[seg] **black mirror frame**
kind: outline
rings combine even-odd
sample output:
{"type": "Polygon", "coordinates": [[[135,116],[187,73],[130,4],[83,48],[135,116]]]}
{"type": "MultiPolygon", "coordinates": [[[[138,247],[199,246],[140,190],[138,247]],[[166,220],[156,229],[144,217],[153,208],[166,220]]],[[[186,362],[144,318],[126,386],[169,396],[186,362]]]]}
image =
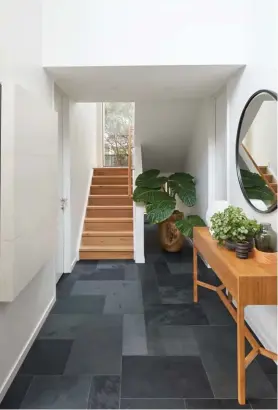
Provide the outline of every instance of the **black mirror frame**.
{"type": "Polygon", "coordinates": [[[254,206],[247,195],[243,185],[239,164],[239,152],[240,136],[242,125],[244,118],[246,112],[249,105],[256,96],[262,93],[266,93],[270,95],[277,101],[277,93],[274,92],[266,89],[262,89],[257,91],[248,99],[248,100],[245,105],[241,114],[237,130],[236,145],[235,150],[236,148],[236,165],[237,175],[240,187],[243,195],[248,203],[255,211],[259,213],[266,214],[270,213],[276,210],[277,208],[277,199],[276,201],[273,205],[266,210],[265,211],[261,210],[260,210],[254,206]]]}

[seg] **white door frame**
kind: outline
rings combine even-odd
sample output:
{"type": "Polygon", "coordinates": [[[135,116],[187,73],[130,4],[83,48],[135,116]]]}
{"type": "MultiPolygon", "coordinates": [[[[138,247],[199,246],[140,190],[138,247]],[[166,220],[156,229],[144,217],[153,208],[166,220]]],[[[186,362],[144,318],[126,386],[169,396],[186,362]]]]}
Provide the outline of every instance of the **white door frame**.
{"type": "MultiPolygon", "coordinates": [[[[59,199],[59,205],[61,205],[60,200],[63,198],[67,199],[64,205],[63,220],[63,247],[62,245],[63,253],[63,273],[69,273],[72,271],[71,250],[71,240],[70,195],[70,113],[69,115],[70,107],[70,103],[68,98],[55,84],[54,89],[54,93],[56,93],[60,96],[61,100],[62,109],[60,115],[62,114],[62,160],[62,164],[58,164],[58,169],[62,174],[63,181],[62,182],[62,195],[59,199]]],[[[58,160],[60,160],[60,156],[58,154],[58,160]]],[[[59,247],[57,244],[57,250],[59,247]]],[[[58,217],[57,224],[59,220],[58,217]]],[[[60,196],[60,190],[59,193],[60,196]]]]}

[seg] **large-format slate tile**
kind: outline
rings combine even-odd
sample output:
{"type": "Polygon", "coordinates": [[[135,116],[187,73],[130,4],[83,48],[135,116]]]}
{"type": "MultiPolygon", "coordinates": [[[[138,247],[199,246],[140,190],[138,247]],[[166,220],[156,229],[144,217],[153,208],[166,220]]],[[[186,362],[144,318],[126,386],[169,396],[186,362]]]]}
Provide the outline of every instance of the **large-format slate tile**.
{"type": "Polygon", "coordinates": [[[71,292],[72,295],[107,295],[118,292],[122,289],[123,285],[123,281],[113,280],[107,281],[103,280],[95,281],[84,281],[78,280],[74,285],[71,292]]]}
{"type": "Polygon", "coordinates": [[[122,398],[189,398],[202,397],[206,398],[213,397],[212,391],[200,358],[198,357],[178,357],[132,356],[123,356],[122,373],[122,398]]]}
{"type": "Polygon", "coordinates": [[[162,286],[164,287],[159,287],[159,291],[162,305],[163,304],[176,304],[193,303],[193,291],[191,288],[190,290],[179,287],[173,286],[162,286]]]}
{"type": "Polygon", "coordinates": [[[262,355],[258,355],[256,359],[260,366],[266,374],[270,374],[277,375],[277,364],[272,360],[262,355]]]}
{"type": "Polygon", "coordinates": [[[193,288],[193,277],[190,275],[157,275],[157,281],[159,286],[171,287],[172,286],[178,288],[190,290],[194,289],[193,288]]]}
{"type": "MultiPolygon", "coordinates": [[[[90,322],[88,327],[83,329],[73,343],[70,355],[65,368],[65,374],[93,374],[95,375],[120,374],[122,351],[122,322],[119,326],[119,322],[116,319],[114,323],[109,321],[109,325],[105,326],[100,323],[99,325],[95,322],[92,326],[90,322]]],[[[115,319],[118,317],[114,315],[115,319]]]]}
{"type": "MultiPolygon", "coordinates": [[[[234,327],[230,326],[197,326],[192,329],[194,329],[202,360],[207,373],[216,398],[237,398],[237,346],[236,333],[234,327]]],[[[247,388],[247,398],[275,398],[276,394],[271,384],[262,370],[256,361],[253,361],[246,370],[247,388]]]]}
{"type": "Polygon", "coordinates": [[[93,377],[91,389],[89,401],[89,409],[118,409],[119,407],[120,378],[119,376],[107,376],[95,376],[93,377]]]}
{"type": "Polygon", "coordinates": [[[121,409],[184,409],[184,400],[182,399],[121,399],[120,406],[121,409]]]}
{"type": "Polygon", "coordinates": [[[234,320],[220,299],[218,295],[214,292],[206,289],[202,289],[199,293],[199,302],[203,309],[209,321],[209,324],[214,325],[227,325],[236,326],[234,320]]]}
{"type": "Polygon", "coordinates": [[[150,355],[169,356],[192,356],[199,355],[199,351],[196,339],[193,331],[190,326],[155,326],[149,325],[147,329],[148,354],[150,355]]]}
{"type": "Polygon", "coordinates": [[[97,267],[97,261],[86,261],[82,260],[84,261],[78,261],[75,266],[72,273],[73,274],[77,276],[85,274],[89,274],[95,271],[97,267]]]}
{"type": "Polygon", "coordinates": [[[64,274],[62,276],[57,284],[56,289],[56,298],[59,299],[60,297],[64,297],[70,295],[72,289],[77,279],[76,277],[71,274],[64,274]]]}
{"type": "Polygon", "coordinates": [[[102,313],[103,311],[105,300],[105,296],[99,295],[92,295],[86,296],[69,296],[58,299],[55,304],[51,312],[53,314],[77,314],[98,313],[102,313]]]}
{"type": "Polygon", "coordinates": [[[104,307],[104,314],[119,314],[132,313],[136,314],[143,313],[144,309],[143,307],[143,303],[141,287],[140,283],[135,281],[123,281],[121,287],[116,290],[112,292],[107,294],[104,307]]]}
{"type": "Polygon", "coordinates": [[[170,276],[171,274],[170,270],[169,269],[167,262],[163,260],[159,260],[155,262],[154,263],[154,267],[157,275],[160,276],[165,275],[170,276]]]}
{"type": "Polygon", "coordinates": [[[250,400],[251,407],[254,409],[276,409],[278,408],[277,401],[276,399],[254,399],[250,400]]]}
{"type": "Polygon", "coordinates": [[[36,340],[30,350],[25,360],[20,369],[20,374],[39,375],[58,375],[64,373],[65,366],[71,350],[72,344],[72,340],[36,340]]]}
{"type": "Polygon", "coordinates": [[[125,267],[124,272],[125,270],[125,275],[124,279],[129,281],[130,280],[134,280],[139,281],[139,272],[138,265],[134,263],[135,264],[127,264],[125,267]]]}
{"type": "Polygon", "coordinates": [[[122,268],[124,269],[127,265],[135,263],[131,260],[102,260],[97,262],[97,269],[117,269],[122,268]]]}
{"type": "Polygon", "coordinates": [[[18,374],[15,378],[0,405],[1,410],[2,409],[16,409],[20,408],[20,406],[29,387],[33,378],[33,376],[27,375],[22,375],[18,374]]]}
{"type": "Polygon", "coordinates": [[[186,274],[193,275],[193,263],[192,261],[188,261],[188,262],[175,263],[168,262],[168,266],[171,273],[172,274],[186,274]]]}
{"type": "Polygon", "coordinates": [[[241,405],[239,404],[237,399],[186,399],[185,402],[185,408],[188,409],[251,409],[251,407],[249,403],[245,405],[241,405]]]}
{"type": "Polygon", "coordinates": [[[85,327],[92,320],[94,316],[87,314],[51,314],[47,319],[41,330],[39,334],[39,339],[75,339],[78,335],[81,329],[85,327]]]}
{"type": "Polygon", "coordinates": [[[168,305],[155,305],[147,308],[145,312],[145,319],[147,325],[204,325],[208,324],[207,318],[200,305],[198,304],[186,304],[168,305]]]}
{"type": "Polygon", "coordinates": [[[140,264],[139,267],[139,275],[141,283],[142,290],[143,302],[145,308],[153,304],[158,304],[161,302],[159,293],[158,288],[157,280],[153,264],[149,264],[145,263],[147,264],[140,264]]]}
{"type": "Polygon", "coordinates": [[[97,269],[95,270],[89,274],[83,274],[79,276],[79,280],[90,280],[95,281],[116,280],[124,280],[125,278],[125,268],[123,267],[119,267],[117,268],[109,268],[111,269],[103,268],[97,269]]]}
{"type": "Polygon", "coordinates": [[[144,315],[142,314],[125,314],[123,318],[123,355],[146,355],[148,354],[146,333],[144,315]]]}
{"type": "Polygon", "coordinates": [[[29,389],[22,403],[21,408],[26,409],[88,409],[88,401],[91,382],[91,376],[77,375],[79,376],[36,376],[33,380],[29,389]]]}

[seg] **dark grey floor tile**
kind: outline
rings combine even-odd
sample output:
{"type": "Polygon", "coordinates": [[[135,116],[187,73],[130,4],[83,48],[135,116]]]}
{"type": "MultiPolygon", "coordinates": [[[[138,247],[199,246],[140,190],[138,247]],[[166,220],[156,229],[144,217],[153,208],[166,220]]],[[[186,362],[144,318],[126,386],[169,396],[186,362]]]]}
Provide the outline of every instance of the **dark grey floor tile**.
{"type": "Polygon", "coordinates": [[[86,314],[50,314],[42,328],[39,334],[38,339],[67,339],[71,340],[75,339],[83,328],[94,319],[94,315],[86,314]]]}
{"type": "Polygon", "coordinates": [[[194,356],[199,355],[199,351],[196,339],[193,331],[190,326],[147,326],[147,334],[148,354],[152,356],[180,356],[194,356]]]}
{"type": "MultiPolygon", "coordinates": [[[[216,398],[237,398],[237,351],[236,328],[229,326],[195,326],[193,329],[197,340],[202,360],[210,381],[214,394],[216,398]]],[[[247,385],[247,398],[274,398],[276,394],[271,384],[262,370],[255,360],[249,366],[246,373],[247,385]]]]}
{"type": "Polygon", "coordinates": [[[208,319],[210,325],[225,325],[236,326],[234,320],[222,302],[219,297],[215,292],[204,289],[206,296],[203,296],[202,292],[199,293],[199,302],[203,309],[208,319]],[[208,297],[207,294],[209,293],[211,294],[208,297]]]}
{"type": "Polygon", "coordinates": [[[139,275],[141,283],[143,302],[145,308],[146,308],[150,305],[155,304],[159,304],[161,303],[160,296],[158,289],[157,279],[156,276],[153,264],[149,264],[145,263],[147,264],[142,264],[138,265],[139,271],[139,275]]]}
{"type": "Polygon", "coordinates": [[[72,340],[36,340],[30,350],[27,356],[20,369],[20,374],[39,375],[59,375],[64,372],[65,366],[71,350],[72,344],[72,340]]]}
{"type": "Polygon", "coordinates": [[[144,312],[141,284],[136,281],[121,281],[121,287],[110,292],[106,296],[104,311],[105,314],[139,314],[144,312]]]}
{"type": "Polygon", "coordinates": [[[97,267],[97,261],[91,261],[87,260],[89,261],[78,261],[75,266],[73,270],[72,274],[76,275],[76,276],[89,274],[95,271],[97,267]]]}
{"type": "Polygon", "coordinates": [[[91,376],[77,375],[73,376],[36,376],[33,380],[27,393],[22,403],[21,408],[26,409],[88,409],[88,401],[91,382],[91,376]]]}
{"type": "Polygon", "coordinates": [[[206,316],[199,304],[185,304],[169,305],[163,304],[165,305],[156,305],[148,307],[145,312],[145,319],[147,325],[207,325],[208,321],[206,316]]]}
{"type": "Polygon", "coordinates": [[[263,370],[266,374],[273,374],[277,375],[277,364],[272,360],[262,355],[258,355],[256,359],[256,360],[259,364],[263,370]]]}
{"type": "Polygon", "coordinates": [[[174,263],[168,262],[168,266],[171,273],[172,274],[186,274],[193,275],[193,264],[192,260],[187,262],[174,263]]]}
{"type": "Polygon", "coordinates": [[[81,295],[79,296],[88,295],[103,295],[108,296],[106,295],[112,294],[121,290],[123,286],[123,281],[113,280],[105,281],[107,280],[91,281],[85,281],[77,280],[72,289],[71,295],[81,295]]]}
{"type": "Polygon", "coordinates": [[[193,292],[193,277],[190,275],[157,275],[157,281],[159,286],[162,287],[169,287],[173,286],[174,287],[183,289],[192,290],[193,292]]]}
{"type": "Polygon", "coordinates": [[[251,400],[250,401],[251,407],[254,409],[276,409],[278,408],[276,399],[253,399],[251,400]]]}
{"type": "Polygon", "coordinates": [[[125,266],[126,266],[130,264],[134,264],[134,261],[130,260],[102,260],[97,262],[97,269],[116,269],[123,268],[124,270],[125,266]]]}
{"type": "Polygon", "coordinates": [[[124,314],[123,319],[123,350],[122,355],[146,355],[148,354],[146,333],[144,315],[142,314],[124,314]]]}
{"type": "Polygon", "coordinates": [[[56,298],[58,299],[61,297],[65,297],[69,295],[70,295],[72,289],[77,279],[77,277],[71,274],[64,274],[62,276],[57,284],[56,289],[56,298]]]}
{"type": "Polygon", "coordinates": [[[251,409],[251,407],[249,403],[245,405],[241,405],[239,404],[237,399],[186,399],[185,402],[185,408],[188,409],[251,409]]]}
{"type": "Polygon", "coordinates": [[[121,391],[122,398],[183,398],[200,397],[209,398],[213,396],[207,377],[200,358],[198,357],[165,357],[143,356],[140,357],[124,356],[122,366],[122,387],[121,391]]]}
{"type": "Polygon", "coordinates": [[[103,313],[103,311],[105,300],[105,296],[99,295],[92,295],[88,296],[68,296],[57,300],[51,312],[53,314],[78,314],[99,313],[103,313]]]}
{"type": "Polygon", "coordinates": [[[95,281],[102,280],[100,281],[111,280],[124,280],[125,278],[125,268],[123,267],[119,267],[115,268],[109,268],[111,269],[103,268],[97,269],[92,272],[92,273],[88,274],[84,274],[80,275],[79,280],[84,280],[84,281],[88,280],[95,281]]]}
{"type": "Polygon", "coordinates": [[[4,398],[0,404],[0,408],[3,409],[16,409],[20,408],[20,406],[29,387],[31,383],[33,376],[23,375],[17,375],[11,385],[4,398]]]}
{"type": "Polygon", "coordinates": [[[271,383],[276,392],[277,392],[277,375],[275,374],[268,374],[266,375],[268,379],[271,383]]]}
{"type": "Polygon", "coordinates": [[[89,409],[119,409],[120,380],[120,376],[94,376],[92,382],[91,390],[90,394],[89,403],[89,409]]]}
{"type": "Polygon", "coordinates": [[[153,398],[155,399],[121,399],[120,406],[121,409],[184,409],[184,400],[182,399],[157,399],[153,398]]]}
{"type": "Polygon", "coordinates": [[[166,261],[162,260],[160,261],[161,260],[154,262],[154,267],[157,275],[160,276],[165,275],[170,276],[171,274],[170,270],[166,261]]]}
{"type": "Polygon", "coordinates": [[[128,281],[132,280],[139,281],[139,269],[137,264],[127,264],[125,267],[125,277],[124,279],[128,281]]]}
{"type": "Polygon", "coordinates": [[[184,289],[179,287],[171,286],[162,286],[164,287],[159,287],[159,291],[162,305],[163,304],[176,304],[193,303],[193,290],[184,289]]]}
{"type": "MultiPolygon", "coordinates": [[[[120,374],[122,353],[122,320],[119,325],[118,315],[114,315],[115,321],[111,323],[109,319],[109,325],[105,325],[101,323],[97,324],[96,322],[83,329],[73,343],[70,355],[65,368],[65,374],[92,374],[97,375],[120,374]]],[[[106,316],[104,314],[103,319],[105,320],[106,316]]]]}

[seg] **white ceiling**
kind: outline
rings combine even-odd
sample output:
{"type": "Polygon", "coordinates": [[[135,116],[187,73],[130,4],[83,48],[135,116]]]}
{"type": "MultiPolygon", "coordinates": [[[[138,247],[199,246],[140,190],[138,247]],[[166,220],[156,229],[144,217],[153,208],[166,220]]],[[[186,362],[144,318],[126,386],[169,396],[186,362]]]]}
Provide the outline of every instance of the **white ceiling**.
{"type": "Polygon", "coordinates": [[[152,99],[174,99],[203,98],[214,94],[224,85],[228,78],[241,67],[237,65],[213,65],[201,66],[164,66],[94,67],[61,67],[47,68],[47,70],[61,89],[68,95],[76,101],[89,102],[118,101],[135,101],[152,99]]]}

